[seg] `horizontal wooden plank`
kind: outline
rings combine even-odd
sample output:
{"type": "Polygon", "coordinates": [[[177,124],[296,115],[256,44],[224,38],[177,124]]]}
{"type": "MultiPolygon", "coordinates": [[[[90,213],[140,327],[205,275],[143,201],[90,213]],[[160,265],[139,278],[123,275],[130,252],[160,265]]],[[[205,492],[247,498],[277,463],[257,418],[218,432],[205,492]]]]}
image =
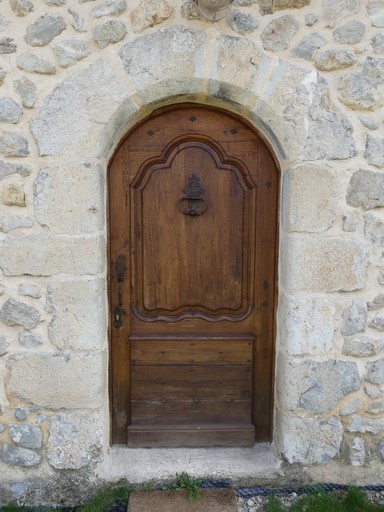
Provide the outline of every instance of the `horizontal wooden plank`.
{"type": "Polygon", "coordinates": [[[252,400],[210,400],[206,399],[184,400],[163,400],[149,401],[131,401],[131,421],[132,425],[168,424],[171,423],[177,425],[195,423],[199,424],[210,423],[251,423],[251,412],[252,400]]]}
{"type": "Polygon", "coordinates": [[[202,425],[200,426],[184,426],[179,428],[168,425],[161,427],[144,427],[131,425],[128,429],[127,436],[127,443],[129,447],[194,447],[217,446],[252,446],[255,441],[255,430],[253,425],[243,425],[233,424],[231,425],[209,426],[202,425]]]}
{"type": "Polygon", "coordinates": [[[153,366],[137,366],[132,368],[131,381],[131,396],[133,400],[190,399],[206,398],[229,399],[252,399],[252,375],[251,366],[229,367],[223,367],[153,366]]]}
{"type": "Polygon", "coordinates": [[[253,341],[249,339],[206,339],[202,340],[198,339],[153,339],[131,340],[131,362],[135,365],[160,365],[164,364],[173,365],[193,364],[204,365],[240,365],[252,363],[252,357],[253,341]]]}

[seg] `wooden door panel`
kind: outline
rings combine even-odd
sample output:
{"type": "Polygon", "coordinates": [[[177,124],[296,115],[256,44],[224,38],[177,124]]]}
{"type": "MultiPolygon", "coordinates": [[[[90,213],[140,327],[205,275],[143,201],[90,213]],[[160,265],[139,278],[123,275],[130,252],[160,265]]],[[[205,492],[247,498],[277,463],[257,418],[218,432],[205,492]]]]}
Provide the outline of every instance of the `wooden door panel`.
{"type": "Polygon", "coordinates": [[[277,210],[278,174],[271,155],[262,140],[243,123],[223,112],[192,105],[162,111],[149,118],[133,130],[118,150],[110,166],[110,224],[111,378],[113,442],[127,442],[131,446],[164,446],[245,445],[270,439],[272,412],[277,210]],[[121,277],[121,261],[125,269],[121,277]]]}

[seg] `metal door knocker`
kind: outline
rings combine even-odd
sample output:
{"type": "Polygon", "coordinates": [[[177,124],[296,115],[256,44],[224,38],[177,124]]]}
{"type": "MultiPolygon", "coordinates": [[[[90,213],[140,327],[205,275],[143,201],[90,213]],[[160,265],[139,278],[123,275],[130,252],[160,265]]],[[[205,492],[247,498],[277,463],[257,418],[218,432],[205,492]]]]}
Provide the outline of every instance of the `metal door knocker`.
{"type": "Polygon", "coordinates": [[[178,208],[181,213],[185,215],[194,216],[201,216],[205,214],[208,209],[208,203],[204,198],[200,197],[205,193],[205,189],[201,187],[199,178],[196,174],[192,174],[192,175],[188,177],[188,182],[182,191],[184,195],[178,202],[178,208]]]}

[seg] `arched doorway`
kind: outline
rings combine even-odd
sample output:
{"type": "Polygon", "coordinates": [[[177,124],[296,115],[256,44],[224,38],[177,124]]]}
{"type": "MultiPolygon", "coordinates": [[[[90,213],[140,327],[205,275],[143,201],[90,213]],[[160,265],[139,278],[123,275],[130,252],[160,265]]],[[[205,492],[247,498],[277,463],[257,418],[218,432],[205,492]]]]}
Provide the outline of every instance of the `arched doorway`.
{"type": "Polygon", "coordinates": [[[109,174],[111,349],[112,442],[138,446],[244,446],[271,439],[272,416],[277,244],[277,211],[279,178],[276,166],[266,145],[254,131],[238,119],[222,111],[197,105],[179,105],[156,112],[134,129],[122,143],[111,162],[109,174]]]}

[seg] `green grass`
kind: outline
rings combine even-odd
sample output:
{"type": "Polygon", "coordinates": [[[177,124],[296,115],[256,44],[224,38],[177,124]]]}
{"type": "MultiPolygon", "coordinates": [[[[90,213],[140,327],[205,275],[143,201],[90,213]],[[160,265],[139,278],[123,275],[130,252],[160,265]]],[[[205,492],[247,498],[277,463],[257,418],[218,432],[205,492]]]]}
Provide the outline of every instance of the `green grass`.
{"type": "Polygon", "coordinates": [[[300,497],[289,509],[284,507],[275,496],[271,495],[268,500],[266,512],[283,512],[287,510],[290,512],[384,512],[384,505],[371,504],[366,498],[364,494],[360,489],[351,488],[345,493],[338,493],[334,492],[328,493],[323,490],[315,491],[300,497]]]}
{"type": "Polygon", "coordinates": [[[201,481],[199,480],[191,479],[187,472],[182,472],[181,475],[177,474],[177,481],[173,489],[179,490],[183,490],[183,489],[187,490],[188,498],[190,502],[197,500],[199,498],[200,486],[201,481]]]}

